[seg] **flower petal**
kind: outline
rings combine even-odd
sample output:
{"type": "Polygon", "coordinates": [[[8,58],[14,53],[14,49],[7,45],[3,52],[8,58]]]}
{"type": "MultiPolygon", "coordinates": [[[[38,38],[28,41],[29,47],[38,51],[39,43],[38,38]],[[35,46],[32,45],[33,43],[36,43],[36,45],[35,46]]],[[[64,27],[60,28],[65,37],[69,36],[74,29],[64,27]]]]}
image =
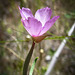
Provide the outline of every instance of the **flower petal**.
{"type": "Polygon", "coordinates": [[[28,24],[27,19],[23,20],[25,19],[21,19],[22,23],[23,23],[24,27],[31,36],[32,34],[30,30],[30,26],[28,24]]]}
{"type": "Polygon", "coordinates": [[[20,13],[22,18],[24,18],[28,19],[28,17],[33,17],[33,15],[30,9],[28,8],[24,8],[23,6],[21,10],[19,6],[20,13]]]}
{"type": "Polygon", "coordinates": [[[60,16],[54,16],[51,20],[47,21],[44,26],[40,33],[40,35],[41,35],[45,33],[49,30],[59,17],[60,16]]]}
{"type": "Polygon", "coordinates": [[[41,22],[34,18],[30,17],[29,16],[28,20],[22,21],[23,24],[25,28],[29,33],[32,37],[40,36],[39,35],[39,34],[42,28],[42,26],[41,22]]]}
{"type": "Polygon", "coordinates": [[[50,19],[51,15],[52,12],[50,8],[47,7],[42,9],[37,10],[37,12],[35,14],[35,18],[42,23],[42,28],[46,22],[50,19]]]}

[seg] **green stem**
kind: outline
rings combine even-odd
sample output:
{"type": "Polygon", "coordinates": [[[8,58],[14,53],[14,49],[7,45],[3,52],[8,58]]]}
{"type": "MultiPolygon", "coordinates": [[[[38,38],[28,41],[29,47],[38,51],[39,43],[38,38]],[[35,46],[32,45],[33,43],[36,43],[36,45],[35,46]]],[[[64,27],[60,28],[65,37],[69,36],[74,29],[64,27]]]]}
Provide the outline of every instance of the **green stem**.
{"type": "Polygon", "coordinates": [[[28,54],[24,63],[23,71],[23,75],[27,75],[28,66],[32,55],[35,44],[34,40],[31,48],[28,54]]]}

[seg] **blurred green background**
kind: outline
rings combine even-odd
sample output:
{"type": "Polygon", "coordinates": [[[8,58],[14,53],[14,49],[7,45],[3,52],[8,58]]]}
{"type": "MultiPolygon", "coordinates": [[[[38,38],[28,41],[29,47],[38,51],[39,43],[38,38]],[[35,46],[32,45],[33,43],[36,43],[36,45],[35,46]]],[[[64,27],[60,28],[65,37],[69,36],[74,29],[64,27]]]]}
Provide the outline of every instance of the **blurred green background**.
{"type": "MultiPolygon", "coordinates": [[[[36,64],[33,75],[44,75],[44,74],[46,71],[50,61],[51,61],[52,56],[53,56],[60,44],[63,39],[62,35],[63,36],[66,37],[69,30],[73,24],[75,20],[75,0],[0,0],[0,75],[22,75],[23,64],[24,60],[26,57],[28,52],[31,47],[32,41],[31,37],[24,28],[21,22],[21,17],[19,11],[18,6],[28,8],[30,8],[33,14],[35,14],[36,10],[46,7],[48,7],[52,9],[52,14],[51,19],[54,15],[55,16],[59,15],[60,17],[48,32],[49,33],[53,35],[50,37],[61,36],[61,39],[57,38],[47,38],[47,40],[44,40],[38,44],[36,44],[35,49],[30,63],[29,70],[35,58],[36,57],[38,56],[39,58],[36,64]],[[47,56],[49,56],[49,59],[47,59],[47,56]]],[[[71,37],[68,41],[66,45],[63,50],[63,51],[58,59],[58,60],[51,74],[52,75],[75,75],[75,37],[71,37]]],[[[74,36],[75,34],[75,30],[73,34],[74,36]]]]}

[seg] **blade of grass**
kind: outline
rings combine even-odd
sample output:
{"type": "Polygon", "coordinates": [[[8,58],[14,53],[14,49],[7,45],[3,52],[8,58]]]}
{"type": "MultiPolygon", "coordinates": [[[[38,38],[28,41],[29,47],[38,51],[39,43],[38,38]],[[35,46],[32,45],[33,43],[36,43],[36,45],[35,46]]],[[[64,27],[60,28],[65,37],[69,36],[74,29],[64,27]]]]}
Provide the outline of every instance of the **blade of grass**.
{"type": "Polygon", "coordinates": [[[39,57],[36,57],[32,65],[30,70],[29,75],[32,75],[36,62],[38,58],[39,57]]]}

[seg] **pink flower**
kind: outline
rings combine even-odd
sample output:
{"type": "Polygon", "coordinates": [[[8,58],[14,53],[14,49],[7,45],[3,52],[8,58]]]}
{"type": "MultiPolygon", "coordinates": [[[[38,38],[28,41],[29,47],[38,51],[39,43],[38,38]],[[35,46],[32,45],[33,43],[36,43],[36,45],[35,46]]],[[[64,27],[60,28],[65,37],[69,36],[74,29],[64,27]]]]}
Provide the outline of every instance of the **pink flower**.
{"type": "Polygon", "coordinates": [[[60,16],[54,16],[51,20],[50,18],[52,13],[51,9],[47,7],[45,8],[40,9],[36,11],[36,12],[34,17],[30,9],[28,8],[24,8],[23,6],[21,10],[19,6],[20,13],[22,18],[21,20],[25,28],[28,32],[33,38],[36,42],[38,42],[45,38],[46,36],[45,34],[43,37],[43,34],[47,32],[52,26],[59,17],[60,16]]]}

